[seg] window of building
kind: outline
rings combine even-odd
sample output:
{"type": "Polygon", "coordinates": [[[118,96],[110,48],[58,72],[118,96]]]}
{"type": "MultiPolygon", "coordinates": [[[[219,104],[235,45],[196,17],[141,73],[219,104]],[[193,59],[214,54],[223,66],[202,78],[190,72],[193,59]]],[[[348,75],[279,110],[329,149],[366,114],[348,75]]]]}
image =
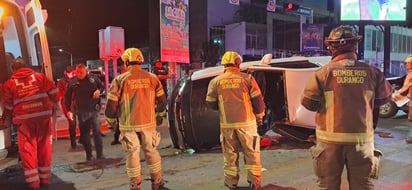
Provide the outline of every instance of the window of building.
{"type": "Polygon", "coordinates": [[[377,31],[376,42],[377,40],[376,46],[377,44],[377,50],[379,51],[383,51],[384,48],[383,43],[383,32],[379,31],[377,31]]]}
{"type": "Polygon", "coordinates": [[[367,29],[365,30],[365,34],[366,38],[365,36],[364,50],[372,50],[371,44],[372,38],[372,31],[369,29],[367,29]]]}
{"type": "Polygon", "coordinates": [[[371,44],[371,48],[374,52],[375,51],[377,50],[377,46],[376,41],[377,31],[373,30],[372,33],[371,44]]]}
{"type": "Polygon", "coordinates": [[[214,26],[209,29],[210,34],[210,38],[214,44],[218,45],[219,49],[219,51],[218,49],[219,54],[223,54],[225,50],[225,30],[224,26],[214,26]]]}
{"type": "Polygon", "coordinates": [[[399,43],[400,35],[399,34],[395,34],[394,43],[394,50],[395,48],[394,52],[399,53],[400,51],[399,47],[399,43]]]}
{"type": "Polygon", "coordinates": [[[257,49],[258,47],[258,35],[254,34],[246,34],[246,49],[257,49]]]}
{"type": "Polygon", "coordinates": [[[407,36],[404,36],[403,34],[402,39],[402,53],[407,53],[407,36]]]}
{"type": "Polygon", "coordinates": [[[397,52],[398,50],[397,46],[398,44],[398,34],[396,34],[392,33],[391,36],[391,52],[397,52]]]}

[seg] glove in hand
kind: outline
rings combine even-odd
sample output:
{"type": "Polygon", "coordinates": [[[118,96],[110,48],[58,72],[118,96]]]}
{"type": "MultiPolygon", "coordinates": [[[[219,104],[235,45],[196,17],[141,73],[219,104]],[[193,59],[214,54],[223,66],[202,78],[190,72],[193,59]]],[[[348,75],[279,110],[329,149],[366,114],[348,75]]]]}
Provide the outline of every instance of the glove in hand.
{"type": "Polygon", "coordinates": [[[258,127],[263,125],[263,118],[259,117],[258,118],[257,116],[256,121],[258,127]]]}
{"type": "Polygon", "coordinates": [[[118,120],[117,119],[111,120],[106,119],[106,123],[107,123],[109,127],[110,125],[111,130],[116,131],[119,126],[118,120]]]}

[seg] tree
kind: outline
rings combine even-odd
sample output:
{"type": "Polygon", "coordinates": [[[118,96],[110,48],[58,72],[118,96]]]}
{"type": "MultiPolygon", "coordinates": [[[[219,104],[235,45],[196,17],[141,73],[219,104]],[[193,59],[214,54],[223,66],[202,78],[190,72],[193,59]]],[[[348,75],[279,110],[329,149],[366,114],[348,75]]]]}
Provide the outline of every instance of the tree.
{"type": "Polygon", "coordinates": [[[215,66],[219,59],[219,46],[211,41],[208,42],[210,43],[204,43],[202,47],[202,52],[201,58],[205,63],[205,67],[210,67],[215,66]]]}

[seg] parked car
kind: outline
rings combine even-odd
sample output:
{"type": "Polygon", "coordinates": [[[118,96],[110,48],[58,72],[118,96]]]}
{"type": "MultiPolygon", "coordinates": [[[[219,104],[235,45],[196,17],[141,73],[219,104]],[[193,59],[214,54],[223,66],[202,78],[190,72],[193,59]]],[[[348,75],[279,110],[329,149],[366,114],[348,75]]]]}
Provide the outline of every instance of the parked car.
{"type": "MultiPolygon", "coordinates": [[[[406,113],[408,113],[409,109],[409,99],[406,95],[405,97],[401,99],[396,101],[392,101],[381,106],[380,105],[379,112],[379,117],[384,118],[390,118],[396,115],[399,110],[401,110],[406,113]]],[[[406,75],[402,77],[397,77],[387,78],[387,81],[392,85],[393,95],[395,95],[400,88],[402,88],[406,75]]]]}
{"type": "MultiPolygon", "coordinates": [[[[267,109],[265,119],[265,128],[258,130],[263,132],[272,129],[281,134],[303,141],[308,140],[310,135],[315,134],[315,113],[308,110],[301,105],[300,101],[306,82],[313,73],[331,60],[331,56],[313,57],[298,57],[271,59],[271,55],[265,55],[261,61],[255,61],[245,62],[240,65],[241,71],[249,73],[255,77],[261,89],[267,109]]],[[[168,107],[169,126],[170,133],[174,146],[181,149],[192,148],[198,151],[211,148],[219,145],[219,137],[220,131],[218,111],[213,110],[208,108],[205,101],[208,85],[210,80],[224,71],[223,66],[217,66],[195,71],[189,77],[181,79],[172,91],[170,97],[168,107]]]]}

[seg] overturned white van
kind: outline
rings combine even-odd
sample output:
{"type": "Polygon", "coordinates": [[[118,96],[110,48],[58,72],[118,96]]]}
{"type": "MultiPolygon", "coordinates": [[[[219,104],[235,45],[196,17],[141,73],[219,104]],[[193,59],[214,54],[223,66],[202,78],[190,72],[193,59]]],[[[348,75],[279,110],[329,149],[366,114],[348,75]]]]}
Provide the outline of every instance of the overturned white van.
{"type": "MultiPolygon", "coordinates": [[[[249,73],[256,78],[263,94],[266,107],[265,128],[258,131],[265,131],[271,129],[279,133],[302,141],[307,140],[310,135],[314,134],[315,122],[314,112],[311,112],[303,107],[300,102],[303,91],[307,81],[314,72],[331,60],[331,56],[313,57],[293,57],[287,58],[271,59],[271,55],[267,55],[260,61],[245,62],[240,65],[242,72],[249,73]]],[[[208,108],[205,99],[209,82],[210,80],[224,71],[223,66],[217,66],[196,71],[191,75],[180,80],[170,95],[168,116],[169,118],[169,128],[174,146],[181,149],[192,148],[197,150],[208,149],[219,145],[219,117],[218,112],[208,108]]]]}

